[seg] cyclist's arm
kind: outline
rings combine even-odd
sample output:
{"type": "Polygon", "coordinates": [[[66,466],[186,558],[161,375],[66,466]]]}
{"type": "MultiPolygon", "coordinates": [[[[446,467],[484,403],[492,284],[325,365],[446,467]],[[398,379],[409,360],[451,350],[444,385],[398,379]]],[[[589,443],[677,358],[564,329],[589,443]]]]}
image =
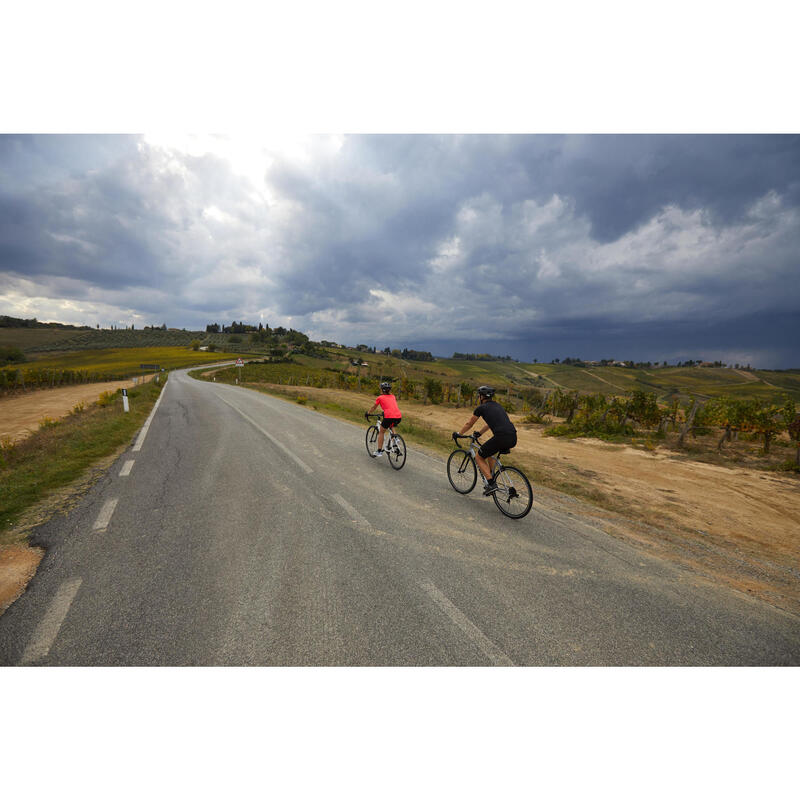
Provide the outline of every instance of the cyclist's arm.
{"type": "Polygon", "coordinates": [[[461,435],[465,435],[470,428],[477,422],[479,418],[473,414],[465,425],[461,429],[458,433],[461,435]]]}

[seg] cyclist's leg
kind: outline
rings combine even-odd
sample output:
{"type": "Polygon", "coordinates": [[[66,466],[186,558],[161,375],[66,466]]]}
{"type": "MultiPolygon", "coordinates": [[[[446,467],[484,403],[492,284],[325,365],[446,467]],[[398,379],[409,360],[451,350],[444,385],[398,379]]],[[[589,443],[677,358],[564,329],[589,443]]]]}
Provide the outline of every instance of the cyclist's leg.
{"type": "Polygon", "coordinates": [[[486,480],[490,482],[492,475],[492,469],[493,463],[490,467],[489,461],[494,462],[493,455],[499,451],[500,445],[496,441],[496,437],[493,436],[481,446],[475,456],[476,463],[486,480]]]}
{"type": "MultiPolygon", "coordinates": [[[[387,420],[382,420],[381,422],[378,443],[378,448],[383,450],[383,445],[385,433],[386,430],[393,431],[396,421],[393,420],[387,424],[384,429],[384,424],[387,420]]],[[[391,434],[390,437],[391,440],[391,434]]]]}
{"type": "Polygon", "coordinates": [[[385,427],[385,419],[382,419],[379,424],[378,446],[378,450],[383,450],[385,435],[387,428],[391,428],[393,426],[390,424],[385,427]]]}

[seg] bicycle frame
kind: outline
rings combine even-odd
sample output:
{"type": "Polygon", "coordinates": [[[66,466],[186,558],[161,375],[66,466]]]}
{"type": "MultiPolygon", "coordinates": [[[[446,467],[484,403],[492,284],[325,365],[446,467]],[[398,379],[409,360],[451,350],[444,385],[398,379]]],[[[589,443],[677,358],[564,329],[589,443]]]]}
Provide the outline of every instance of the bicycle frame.
{"type": "MultiPolygon", "coordinates": [[[[396,435],[394,431],[393,425],[392,428],[384,429],[384,443],[386,443],[386,436],[388,433],[389,441],[392,441],[396,435]]],[[[374,423],[379,427],[379,433],[381,428],[380,423],[384,420],[384,416],[381,412],[380,414],[368,415],[371,417],[376,417],[378,422],[374,423]]]]}
{"type": "MultiPolygon", "coordinates": [[[[477,461],[475,457],[479,448],[479,444],[476,438],[472,438],[470,446],[468,451],[471,459],[475,462],[476,467],[485,487],[487,480],[478,466],[477,461]]],[[[492,468],[492,476],[495,476],[499,471],[502,466],[499,453],[484,459],[488,462],[494,462],[492,468]]]]}

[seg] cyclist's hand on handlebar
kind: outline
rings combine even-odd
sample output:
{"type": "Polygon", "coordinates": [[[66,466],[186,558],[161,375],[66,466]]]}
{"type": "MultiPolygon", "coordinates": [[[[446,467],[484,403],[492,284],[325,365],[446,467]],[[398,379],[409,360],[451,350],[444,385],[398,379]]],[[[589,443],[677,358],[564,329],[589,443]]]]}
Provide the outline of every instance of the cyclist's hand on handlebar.
{"type": "Polygon", "coordinates": [[[458,443],[459,434],[457,432],[453,432],[452,434],[452,438],[454,441],[454,442],[458,443]]]}
{"type": "Polygon", "coordinates": [[[369,420],[369,412],[364,412],[365,419],[369,420]]]}

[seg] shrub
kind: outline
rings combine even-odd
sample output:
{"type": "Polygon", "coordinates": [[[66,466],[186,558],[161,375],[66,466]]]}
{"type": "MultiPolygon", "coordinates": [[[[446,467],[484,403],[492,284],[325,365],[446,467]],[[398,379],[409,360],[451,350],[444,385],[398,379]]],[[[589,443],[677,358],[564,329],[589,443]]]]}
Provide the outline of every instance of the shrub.
{"type": "Polygon", "coordinates": [[[70,414],[77,415],[85,411],[86,407],[86,403],[83,401],[78,402],[71,410],[70,414]]]}
{"type": "Polygon", "coordinates": [[[787,459],[779,464],[769,468],[775,471],[800,473],[800,465],[795,461],[791,459],[787,459]]]}
{"type": "Polygon", "coordinates": [[[308,403],[308,399],[306,396],[298,395],[296,398],[296,402],[301,405],[306,405],[307,401],[308,403]]]}
{"type": "Polygon", "coordinates": [[[0,438],[0,464],[5,465],[10,457],[12,457],[17,448],[17,444],[11,436],[6,435],[1,437],[0,438]]]}
{"type": "Polygon", "coordinates": [[[45,415],[39,422],[39,429],[46,429],[54,427],[61,423],[60,421],[49,417],[45,415]]]}
{"type": "Polygon", "coordinates": [[[534,424],[546,424],[549,422],[549,418],[544,414],[540,413],[536,411],[532,411],[523,418],[523,423],[534,424]]]}
{"type": "Polygon", "coordinates": [[[107,391],[103,391],[100,395],[97,401],[97,405],[101,407],[105,407],[113,404],[117,394],[117,392],[107,391]]]}
{"type": "Polygon", "coordinates": [[[424,381],[425,396],[429,399],[432,404],[438,404],[442,402],[443,389],[441,381],[431,378],[425,378],[424,381]]]}
{"type": "Polygon", "coordinates": [[[641,390],[636,390],[632,393],[628,402],[627,415],[643,426],[648,428],[655,427],[659,422],[661,418],[661,412],[657,404],[655,394],[645,392],[641,390]]]}
{"type": "Polygon", "coordinates": [[[22,350],[15,347],[0,347],[0,366],[8,364],[18,363],[22,363],[27,360],[22,350]]]}

